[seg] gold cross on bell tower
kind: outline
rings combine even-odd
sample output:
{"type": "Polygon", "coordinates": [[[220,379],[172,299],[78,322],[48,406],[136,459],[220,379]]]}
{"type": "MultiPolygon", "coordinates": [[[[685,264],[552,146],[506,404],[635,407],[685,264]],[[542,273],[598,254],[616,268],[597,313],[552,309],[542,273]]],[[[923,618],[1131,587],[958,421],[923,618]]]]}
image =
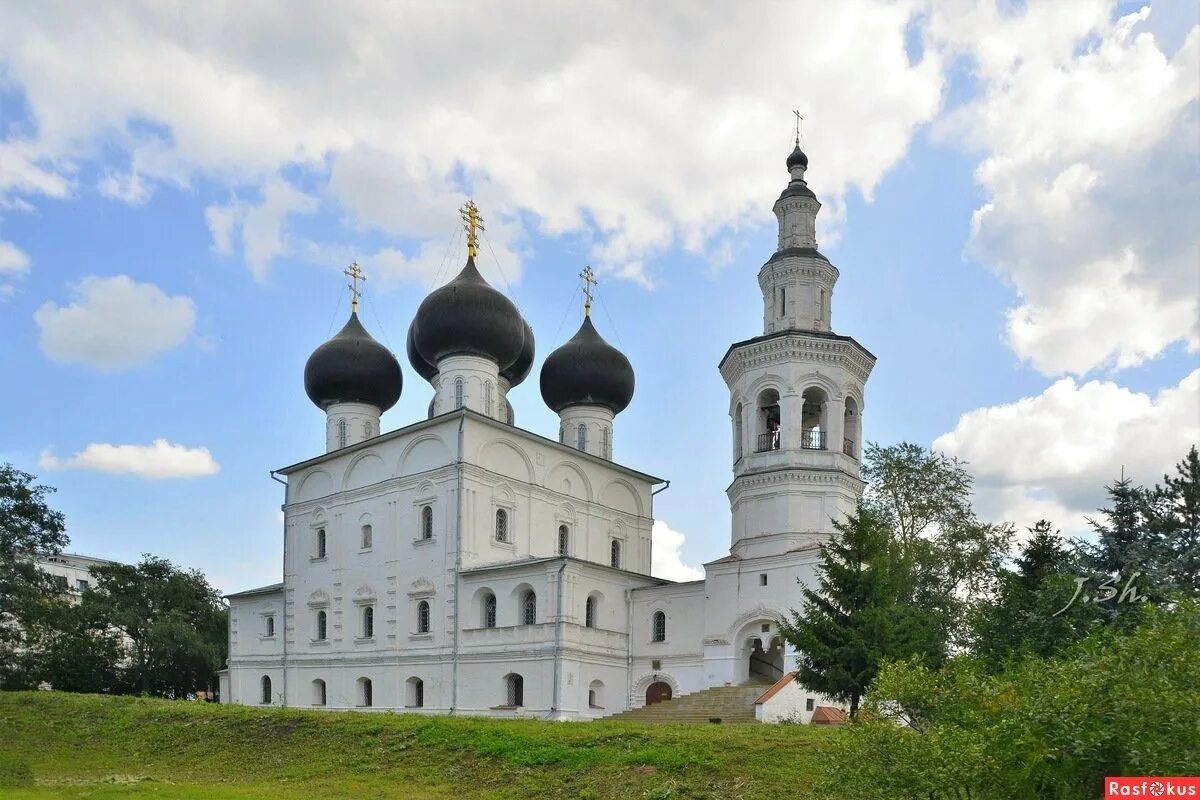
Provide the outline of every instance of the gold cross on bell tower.
{"type": "Polygon", "coordinates": [[[799,147],[800,143],[801,123],[803,119],[798,109],[794,109],[793,113],[796,118],[795,129],[795,142],[797,147],[799,147]]]}
{"type": "Polygon", "coordinates": [[[478,208],[472,199],[468,201],[459,212],[467,233],[467,241],[468,255],[473,259],[478,254],[478,232],[485,230],[483,218],[480,216],[478,208]]]}
{"type": "Polygon", "coordinates": [[[585,300],[585,317],[590,317],[590,313],[593,297],[593,292],[592,287],[598,283],[592,270],[589,265],[580,273],[580,277],[583,278],[585,284],[584,288],[585,300]]]}
{"type": "Polygon", "coordinates": [[[352,293],[352,312],[356,313],[358,309],[358,302],[361,292],[358,283],[368,280],[355,259],[343,273],[350,278],[349,287],[352,293]]]}

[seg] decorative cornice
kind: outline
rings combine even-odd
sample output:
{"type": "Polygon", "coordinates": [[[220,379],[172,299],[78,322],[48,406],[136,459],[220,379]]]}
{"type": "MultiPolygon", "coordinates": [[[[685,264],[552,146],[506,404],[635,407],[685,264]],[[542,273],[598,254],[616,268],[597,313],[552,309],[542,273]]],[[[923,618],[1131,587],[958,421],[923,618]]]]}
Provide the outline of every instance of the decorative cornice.
{"type": "Polygon", "coordinates": [[[750,369],[765,367],[788,363],[824,364],[841,367],[863,384],[867,381],[875,363],[875,357],[852,338],[830,333],[811,331],[789,330],[733,344],[719,365],[720,372],[728,385],[732,387],[739,375],[750,369]]]}

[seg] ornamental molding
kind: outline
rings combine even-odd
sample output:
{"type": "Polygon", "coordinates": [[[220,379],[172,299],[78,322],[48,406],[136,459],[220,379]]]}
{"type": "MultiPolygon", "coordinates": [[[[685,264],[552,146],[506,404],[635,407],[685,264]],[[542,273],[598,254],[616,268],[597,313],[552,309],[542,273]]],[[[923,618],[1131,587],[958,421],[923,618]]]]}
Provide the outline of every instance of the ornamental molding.
{"type": "Polygon", "coordinates": [[[839,276],[837,269],[828,263],[814,257],[790,256],[774,262],[769,262],[762,267],[758,276],[760,287],[764,290],[768,287],[777,285],[787,279],[799,278],[819,281],[826,284],[831,291],[839,276]]]}
{"type": "Polygon", "coordinates": [[[436,588],[434,584],[423,576],[412,582],[408,595],[411,598],[429,597],[436,593],[436,588]]]}
{"type": "Polygon", "coordinates": [[[841,472],[831,473],[814,472],[809,470],[784,468],[761,473],[746,474],[736,477],[727,491],[728,498],[734,502],[746,494],[759,489],[779,487],[818,486],[837,486],[847,489],[856,494],[861,494],[866,484],[860,479],[841,472]]]}
{"type": "Polygon", "coordinates": [[[330,605],[330,598],[329,594],[322,590],[316,590],[310,594],[307,601],[307,605],[310,607],[322,607],[330,605]]]}
{"type": "Polygon", "coordinates": [[[370,604],[375,602],[376,598],[376,594],[374,589],[367,585],[362,585],[354,592],[353,601],[356,604],[370,604]]]}
{"type": "Polygon", "coordinates": [[[803,363],[838,367],[848,372],[861,384],[866,384],[876,360],[865,352],[856,342],[807,336],[801,332],[795,332],[735,347],[721,368],[722,376],[731,387],[741,375],[750,370],[774,367],[785,364],[803,363]]]}

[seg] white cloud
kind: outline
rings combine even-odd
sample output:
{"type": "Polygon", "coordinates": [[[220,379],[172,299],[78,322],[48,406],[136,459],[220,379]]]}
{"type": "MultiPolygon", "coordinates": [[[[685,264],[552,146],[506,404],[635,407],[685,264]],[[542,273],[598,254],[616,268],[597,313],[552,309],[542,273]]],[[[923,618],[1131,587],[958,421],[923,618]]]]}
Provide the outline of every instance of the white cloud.
{"type": "Polygon", "coordinates": [[[674,581],[689,581],[703,579],[705,574],[702,569],[684,564],[682,560],[682,547],[685,539],[684,534],[674,530],[661,520],[655,520],[652,530],[652,553],[651,572],[653,576],[674,581]]]}
{"type": "Polygon", "coordinates": [[[38,465],[47,470],[80,469],[115,474],[132,474],[147,480],[200,477],[219,473],[220,466],[205,447],[190,448],[161,439],[155,439],[151,445],[91,443],[68,458],[59,458],[49,449],[42,452],[38,465]]]}
{"type": "Polygon", "coordinates": [[[26,253],[10,241],[0,240],[0,274],[20,275],[28,271],[30,261],[26,253]]]}
{"type": "Polygon", "coordinates": [[[934,448],[966,460],[978,483],[980,510],[989,517],[1028,526],[1043,516],[1070,532],[1084,528],[1083,515],[1091,515],[1104,499],[1103,488],[1122,472],[1139,484],[1152,485],[1173,468],[1191,445],[1200,443],[1200,369],[1186,376],[1177,386],[1166,388],[1153,397],[1102,380],[1078,384],[1071,378],[1060,379],[1039,395],[972,411],[961,416],[954,430],[936,439],[934,448]]]}
{"type": "Polygon", "coordinates": [[[1017,14],[1000,10],[995,3],[942,5],[932,14],[930,29],[936,42],[972,58],[982,92],[946,117],[939,131],[984,153],[975,177],[988,196],[974,216],[968,252],[1012,284],[1021,300],[1008,314],[1008,340],[1015,353],[1046,375],[1085,374],[1098,368],[1136,366],[1181,341],[1193,350],[1200,347],[1200,229],[1195,225],[1197,183],[1200,178],[1200,85],[1200,25],[1193,25],[1181,46],[1169,55],[1148,28],[1149,7],[1114,21],[1112,2],[1030,4],[1017,14]]]}
{"type": "Polygon", "coordinates": [[[97,187],[102,195],[133,205],[144,203],[149,197],[151,193],[151,188],[147,182],[143,180],[140,174],[134,171],[123,174],[109,171],[104,174],[97,187]]]}
{"type": "MultiPolygon", "coordinates": [[[[305,173],[314,193],[339,204],[351,226],[383,229],[411,262],[428,238],[444,242],[459,196],[474,193],[494,224],[503,216],[550,234],[581,234],[598,266],[648,284],[660,270],[653,259],[674,244],[699,252],[724,231],[761,222],[766,203],[783,186],[791,107],[806,107],[813,184],[828,204],[822,225],[836,219],[842,196],[854,190],[866,195],[904,154],[914,130],[935,116],[944,82],[939,57],[932,49],[915,65],[905,55],[906,30],[921,8],[918,2],[691,4],[686,8],[631,2],[583,7],[533,3],[481,6],[468,16],[439,5],[391,7],[361,0],[299,14],[287,7],[237,8],[192,3],[171,11],[113,5],[89,19],[49,4],[10,6],[0,12],[0,46],[9,80],[20,87],[37,122],[36,151],[66,179],[77,166],[117,152],[144,183],[208,178],[235,189],[285,187],[275,175],[305,173]]],[[[307,207],[293,195],[254,225],[247,209],[243,235],[246,260],[260,277],[271,259],[289,250],[289,239],[276,233],[286,216],[307,207]]]]}
{"type": "Polygon", "coordinates": [[[211,206],[204,212],[213,240],[213,247],[219,254],[231,254],[235,236],[240,240],[245,261],[258,281],[265,281],[272,261],[278,257],[294,253],[300,247],[289,235],[287,225],[290,215],[313,213],[318,207],[318,200],[275,175],[266,180],[261,188],[262,201],[256,205],[233,201],[229,204],[211,206]]]}
{"type": "Polygon", "coordinates": [[[141,365],[185,342],[192,335],[197,317],[194,302],[186,296],[169,296],[153,283],[137,283],[124,274],[109,278],[87,277],[71,287],[74,302],[62,308],[48,300],[33,315],[40,332],[40,346],[45,355],[57,362],[83,364],[102,371],[120,371],[141,365]]]}

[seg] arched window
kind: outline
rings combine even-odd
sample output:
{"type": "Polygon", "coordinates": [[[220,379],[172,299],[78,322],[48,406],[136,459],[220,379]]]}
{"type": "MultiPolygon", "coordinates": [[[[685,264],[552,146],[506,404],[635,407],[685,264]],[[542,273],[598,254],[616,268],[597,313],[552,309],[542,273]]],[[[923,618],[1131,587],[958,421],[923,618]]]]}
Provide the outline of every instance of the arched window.
{"type": "Polygon", "coordinates": [[[780,433],[782,424],[779,392],[775,389],[769,388],[760,393],[757,403],[758,407],[758,433],[756,447],[756,452],[763,452],[781,449],[780,433]]]}
{"type": "Polygon", "coordinates": [[[325,528],[319,528],[316,532],[316,558],[325,558],[327,555],[327,541],[325,528]]]}
{"type": "Polygon", "coordinates": [[[427,601],[421,600],[417,606],[417,633],[430,633],[430,606],[427,601]]]}
{"type": "Polygon", "coordinates": [[[595,596],[590,596],[586,599],[585,606],[585,627],[590,628],[596,627],[596,614],[597,602],[595,596]]]}
{"type": "Polygon", "coordinates": [[[524,705],[523,700],[523,678],[520,674],[511,673],[505,677],[506,691],[506,705],[510,707],[521,707],[524,705]]]}
{"type": "Polygon", "coordinates": [[[420,538],[424,540],[428,540],[433,538],[433,511],[431,506],[426,505],[421,508],[420,538]]]}
{"type": "Polygon", "coordinates": [[[601,427],[602,441],[602,455],[606,458],[611,459],[612,457],[611,429],[606,426],[601,427]]]}
{"type": "Polygon", "coordinates": [[[462,378],[456,378],[455,383],[455,409],[461,409],[464,405],[464,382],[462,378]]]}
{"type": "Polygon", "coordinates": [[[582,451],[586,449],[587,439],[587,433],[586,424],[581,423],[577,426],[576,435],[576,445],[577,449],[582,451]]]}
{"type": "Polygon", "coordinates": [[[523,625],[532,625],[536,624],[536,611],[537,603],[535,591],[528,591],[522,596],[521,605],[521,619],[523,625]]]}
{"type": "Polygon", "coordinates": [[[826,434],[828,430],[828,396],[825,391],[817,387],[810,387],[803,392],[801,428],[801,448],[812,450],[822,450],[827,449],[826,434]]]}
{"type": "Polygon", "coordinates": [[[662,611],[657,611],[653,613],[652,622],[652,641],[657,642],[664,642],[666,639],[666,614],[662,611]]]}
{"type": "Polygon", "coordinates": [[[611,541],[610,550],[610,565],[615,568],[621,568],[621,544],[620,540],[615,539],[611,541]]]}
{"type": "Polygon", "coordinates": [[[604,685],[602,681],[596,680],[591,682],[588,693],[588,704],[590,708],[601,708],[603,703],[603,693],[604,685]]]}
{"type": "Polygon", "coordinates": [[[785,316],[786,310],[786,288],[782,286],[778,288],[778,316],[781,317],[785,316]]]}
{"type": "Polygon", "coordinates": [[[317,706],[325,706],[327,701],[327,694],[325,681],[321,679],[312,680],[312,705],[317,706]]]}
{"type": "Polygon", "coordinates": [[[734,450],[735,460],[740,459],[743,455],[743,407],[741,403],[738,403],[735,410],[734,429],[734,450]]]}
{"type": "Polygon", "coordinates": [[[559,526],[558,531],[558,555],[563,556],[568,555],[569,545],[569,529],[567,525],[564,524],[559,526]]]}
{"type": "Polygon", "coordinates": [[[373,704],[373,688],[371,679],[364,677],[360,677],[357,682],[358,692],[358,705],[361,707],[371,707],[373,704]]]}
{"type": "Polygon", "coordinates": [[[362,611],[362,634],[363,638],[373,638],[374,632],[373,626],[374,618],[374,611],[373,606],[365,606],[362,611]]]}
{"type": "Polygon", "coordinates": [[[370,549],[373,545],[373,529],[372,525],[368,524],[361,527],[361,549],[370,549]]]}
{"type": "Polygon", "coordinates": [[[264,675],[261,679],[261,696],[260,701],[262,705],[271,704],[273,698],[272,691],[272,686],[271,677],[264,675]]]}
{"type": "Polygon", "coordinates": [[[495,517],[495,541],[507,543],[509,541],[508,534],[508,512],[504,509],[497,509],[495,517]]]}
{"type": "Polygon", "coordinates": [[[491,381],[487,381],[485,387],[485,395],[486,413],[488,417],[493,416],[493,387],[491,381]]]}
{"type": "Polygon", "coordinates": [[[316,636],[317,640],[325,640],[327,637],[327,615],[326,611],[322,610],[317,612],[316,625],[316,636]]]}
{"type": "Polygon", "coordinates": [[[483,606],[483,627],[488,628],[495,628],[497,616],[497,603],[495,595],[489,593],[484,597],[483,606]]]}
{"type": "Polygon", "coordinates": [[[339,447],[343,448],[347,446],[348,439],[347,422],[344,418],[338,420],[338,437],[339,447]]]}
{"type": "Polygon", "coordinates": [[[370,420],[363,420],[363,435],[364,439],[371,438],[372,436],[372,428],[370,420]]]}
{"type": "Polygon", "coordinates": [[[860,435],[860,415],[857,402],[853,397],[847,396],[845,400],[844,415],[844,434],[842,449],[844,454],[856,459],[858,458],[860,435]]]}
{"type": "Polygon", "coordinates": [[[412,708],[422,708],[424,705],[423,681],[419,678],[414,676],[407,679],[407,691],[406,706],[412,708]]]}
{"type": "Polygon", "coordinates": [[[275,623],[274,616],[266,616],[266,637],[273,637],[275,634],[275,623]]]}

